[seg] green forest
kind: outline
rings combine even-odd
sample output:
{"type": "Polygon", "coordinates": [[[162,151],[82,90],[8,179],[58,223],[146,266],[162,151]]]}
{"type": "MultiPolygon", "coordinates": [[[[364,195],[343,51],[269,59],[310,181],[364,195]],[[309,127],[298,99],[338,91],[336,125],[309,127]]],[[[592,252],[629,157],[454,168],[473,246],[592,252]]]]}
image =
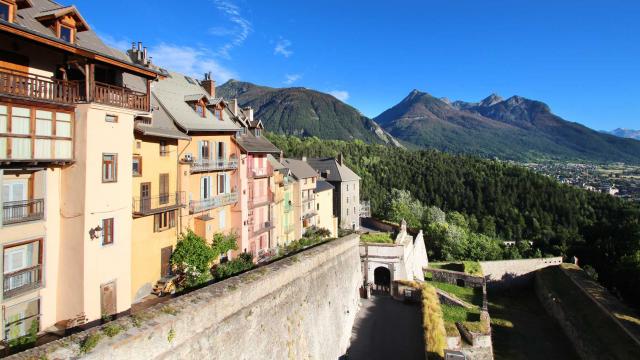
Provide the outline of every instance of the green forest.
{"type": "MultiPolygon", "coordinates": [[[[463,215],[464,221],[453,216],[447,216],[456,224],[463,222],[471,234],[481,234],[488,238],[532,242],[532,249],[526,249],[532,256],[540,254],[570,257],[577,256],[581,265],[589,265],[596,269],[599,281],[634,305],[640,307],[640,205],[606,195],[590,192],[559,183],[552,179],[532,172],[524,168],[497,161],[442,153],[435,150],[408,150],[377,145],[370,145],[358,140],[353,141],[325,140],[269,134],[269,139],[289,157],[334,157],[342,153],[348,166],[361,177],[361,199],[371,201],[373,216],[385,218],[389,211],[389,202],[394,189],[407,191],[424,208],[436,207],[448,214],[458,212],[463,215]]],[[[419,225],[429,225],[429,211],[424,211],[419,225]]],[[[428,248],[436,242],[425,229],[428,248]]],[[[458,256],[469,256],[464,251],[458,256]]]]}

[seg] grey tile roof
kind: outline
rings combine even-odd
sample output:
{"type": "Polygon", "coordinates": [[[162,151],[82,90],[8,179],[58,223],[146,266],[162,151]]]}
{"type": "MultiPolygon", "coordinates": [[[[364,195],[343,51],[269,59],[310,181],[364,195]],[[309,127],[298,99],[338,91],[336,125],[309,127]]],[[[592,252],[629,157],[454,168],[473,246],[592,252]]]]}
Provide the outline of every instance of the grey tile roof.
{"type": "MultiPolygon", "coordinates": [[[[18,9],[15,23],[9,23],[9,25],[26,30],[30,32],[70,46],[86,50],[147,70],[156,71],[133,63],[131,60],[124,52],[111,48],[102,41],[93,30],[82,31],[77,33],[75,42],[72,44],[67,43],[56,37],[54,30],[40,22],[37,18],[46,15],[55,14],[56,12],[65,11],[76,8],[69,6],[65,6],[50,0],[30,0],[33,6],[28,8],[18,9]]],[[[5,20],[0,20],[1,23],[5,20]]]]}
{"type": "Polygon", "coordinates": [[[207,115],[204,119],[185,101],[185,97],[197,95],[208,96],[206,92],[200,85],[192,83],[186,79],[184,75],[174,72],[169,72],[170,76],[152,84],[152,93],[157,100],[159,106],[171,116],[179,127],[187,132],[194,131],[237,131],[241,129],[232,119],[228,111],[223,112],[222,120],[215,119],[213,113],[208,109],[206,109],[207,115]]]}
{"type": "Polygon", "coordinates": [[[176,126],[173,119],[163,108],[159,106],[156,98],[152,95],[151,101],[152,109],[152,121],[151,125],[147,125],[136,123],[135,128],[136,131],[144,135],[175,139],[183,139],[187,140],[191,138],[179,130],[176,126]]]}
{"type": "Polygon", "coordinates": [[[267,158],[268,160],[274,170],[282,170],[287,168],[277,160],[273,155],[269,154],[268,153],[267,158]]]}
{"type": "Polygon", "coordinates": [[[290,169],[295,178],[300,179],[308,178],[318,176],[317,172],[306,162],[296,159],[285,158],[282,163],[286,167],[290,169]]]}
{"type": "Polygon", "coordinates": [[[263,136],[256,137],[247,130],[247,133],[242,135],[236,136],[236,141],[239,146],[247,152],[262,153],[279,154],[281,150],[274,145],[268,140],[263,136]]]}
{"type": "Polygon", "coordinates": [[[329,169],[329,173],[326,177],[326,180],[334,182],[351,181],[355,181],[360,180],[360,177],[348,167],[344,165],[340,165],[335,158],[318,158],[314,159],[308,159],[309,165],[322,175],[329,169]]]}
{"type": "Polygon", "coordinates": [[[315,192],[318,193],[334,189],[334,186],[329,183],[326,181],[322,180],[318,180],[316,183],[316,188],[315,192]]]}

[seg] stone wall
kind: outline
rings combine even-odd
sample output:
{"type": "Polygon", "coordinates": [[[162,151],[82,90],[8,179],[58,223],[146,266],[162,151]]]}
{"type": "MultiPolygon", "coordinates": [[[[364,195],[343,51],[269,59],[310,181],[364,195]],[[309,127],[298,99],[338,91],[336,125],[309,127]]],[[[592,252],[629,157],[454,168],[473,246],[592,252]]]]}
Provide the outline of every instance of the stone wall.
{"type": "Polygon", "coordinates": [[[512,286],[526,283],[532,280],[533,275],[535,271],[550,266],[559,266],[562,262],[562,257],[554,257],[552,258],[524,259],[518,260],[505,260],[480,262],[481,267],[484,275],[487,280],[490,287],[503,286],[512,286]]]}
{"type": "MultiPolygon", "coordinates": [[[[99,331],[100,337],[96,346],[83,356],[88,359],[302,359],[335,359],[344,354],[348,346],[353,322],[359,306],[358,291],[362,279],[358,249],[359,235],[351,235],[316,247],[271,264],[170,300],[130,317],[121,318],[111,323],[126,326],[125,330],[111,338],[105,335],[104,328],[99,331]]],[[[13,356],[11,359],[29,359],[45,357],[51,359],[67,359],[81,355],[81,345],[96,328],[13,356]]]]}
{"type": "Polygon", "coordinates": [[[444,282],[449,283],[455,285],[459,285],[467,287],[480,287],[484,286],[485,282],[483,278],[479,276],[475,276],[462,272],[455,271],[451,270],[431,268],[425,268],[424,271],[430,273],[431,273],[433,281],[444,282]],[[459,282],[462,280],[463,284],[459,282]]]}

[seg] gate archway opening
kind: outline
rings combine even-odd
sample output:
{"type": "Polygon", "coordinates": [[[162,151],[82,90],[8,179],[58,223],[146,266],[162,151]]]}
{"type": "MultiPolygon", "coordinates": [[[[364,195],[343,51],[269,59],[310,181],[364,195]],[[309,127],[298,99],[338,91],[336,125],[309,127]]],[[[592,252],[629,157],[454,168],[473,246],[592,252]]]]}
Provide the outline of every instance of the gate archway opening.
{"type": "Polygon", "coordinates": [[[391,280],[391,274],[389,269],[385,267],[379,267],[374,270],[374,284],[376,290],[381,291],[388,293],[390,292],[391,280]]]}

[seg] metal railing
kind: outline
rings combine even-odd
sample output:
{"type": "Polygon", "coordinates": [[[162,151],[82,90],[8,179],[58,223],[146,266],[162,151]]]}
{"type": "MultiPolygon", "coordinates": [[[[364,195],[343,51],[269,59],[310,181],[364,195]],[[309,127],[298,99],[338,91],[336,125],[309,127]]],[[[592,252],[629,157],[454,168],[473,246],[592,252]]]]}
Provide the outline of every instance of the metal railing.
{"type": "Polygon", "coordinates": [[[147,215],[163,211],[174,209],[185,205],[185,192],[185,191],[158,195],[153,197],[133,197],[133,213],[137,215],[147,215]]]}
{"type": "Polygon", "coordinates": [[[236,159],[200,159],[192,161],[190,171],[193,172],[212,171],[223,170],[230,170],[237,169],[238,163],[236,159]]]}
{"type": "Polygon", "coordinates": [[[190,200],[189,207],[190,213],[195,213],[228,205],[235,203],[238,199],[238,195],[235,191],[234,193],[221,194],[208,199],[200,200],[190,200]]]}
{"type": "Polygon", "coordinates": [[[10,273],[3,274],[3,298],[5,299],[33,290],[38,288],[41,286],[42,272],[41,266],[39,263],[38,265],[23,269],[10,273]]]}
{"type": "Polygon", "coordinates": [[[109,84],[98,82],[94,82],[92,91],[93,99],[95,102],[107,105],[111,105],[136,110],[149,111],[148,100],[148,93],[139,92],[126,88],[109,84]]]}
{"type": "Polygon", "coordinates": [[[2,203],[3,211],[3,216],[2,221],[3,225],[7,225],[38,220],[44,219],[44,199],[30,199],[26,200],[6,202],[2,203]]]}
{"type": "Polygon", "coordinates": [[[274,228],[275,227],[272,222],[268,221],[259,224],[260,226],[256,229],[257,228],[252,228],[251,231],[252,235],[256,235],[270,230],[274,228]]]}
{"type": "Polygon", "coordinates": [[[68,104],[72,104],[77,102],[86,100],[84,89],[84,81],[72,81],[60,80],[0,67],[0,93],[32,99],[68,104]]]}
{"type": "Polygon", "coordinates": [[[271,176],[272,174],[271,168],[267,166],[263,167],[252,167],[248,169],[249,171],[249,175],[252,177],[264,177],[271,176]]]}

